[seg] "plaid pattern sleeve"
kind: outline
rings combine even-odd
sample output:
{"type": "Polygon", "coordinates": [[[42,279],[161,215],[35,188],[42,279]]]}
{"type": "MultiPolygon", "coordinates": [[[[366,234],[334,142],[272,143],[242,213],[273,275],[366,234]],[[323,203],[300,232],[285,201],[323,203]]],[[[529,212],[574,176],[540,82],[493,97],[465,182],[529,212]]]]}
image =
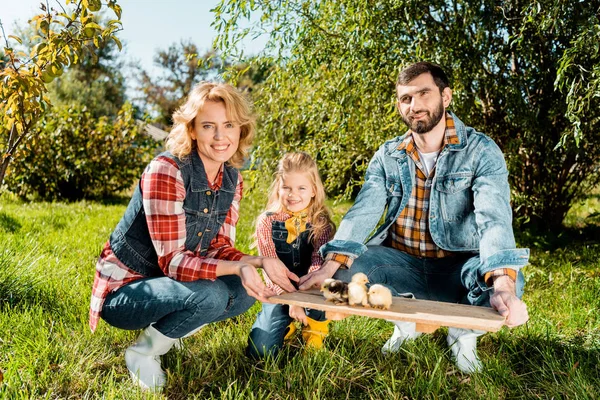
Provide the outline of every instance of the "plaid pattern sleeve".
{"type": "Polygon", "coordinates": [[[339,263],[340,263],[340,268],[345,269],[346,269],[350,268],[354,260],[354,257],[348,255],[337,253],[328,253],[325,258],[325,261],[335,261],[339,263]]]}
{"type": "MultiPolygon", "coordinates": [[[[256,236],[258,252],[260,256],[266,257],[277,258],[277,255],[274,243],[272,237],[272,222],[275,220],[285,220],[286,218],[281,217],[277,219],[277,214],[270,214],[264,213],[259,216],[257,223],[255,236],[256,236]]],[[[263,269],[262,273],[266,286],[274,291],[279,295],[285,292],[282,288],[272,282],[263,269]]]]}
{"type": "Polygon", "coordinates": [[[236,226],[239,219],[239,212],[243,191],[243,180],[242,175],[238,172],[238,179],[233,201],[224,222],[215,238],[211,242],[207,253],[207,257],[217,259],[236,261],[240,260],[245,254],[234,248],[236,232],[236,226]]]}
{"type": "Polygon", "coordinates": [[[508,276],[515,283],[517,279],[517,271],[513,269],[509,268],[500,268],[490,271],[484,275],[484,281],[488,287],[493,287],[494,278],[501,276],[508,276]]]}
{"type": "Polygon", "coordinates": [[[311,265],[308,272],[313,272],[320,269],[324,261],[319,252],[319,248],[331,240],[333,236],[333,228],[328,224],[324,229],[321,235],[316,240],[314,244],[314,249],[311,258],[311,265]]]}
{"type": "MultiPolygon", "coordinates": [[[[186,230],[183,203],[185,196],[185,190],[182,177],[176,163],[167,157],[159,157],[150,163],[143,175],[141,183],[143,198],[143,203],[150,235],[158,256],[158,263],[165,275],[180,281],[192,281],[200,279],[216,279],[216,271],[218,259],[238,260],[244,255],[233,248],[235,228],[239,215],[239,203],[242,191],[242,181],[239,174],[234,200],[226,218],[225,223],[211,243],[206,257],[201,256],[197,253],[185,249],[186,230]]],[[[214,189],[218,189],[222,182],[222,170],[217,177],[214,189]]]]}
{"type": "Polygon", "coordinates": [[[92,332],[94,332],[99,321],[101,312],[106,296],[111,292],[135,280],[142,278],[142,275],[130,269],[120,262],[111,249],[108,241],[104,247],[97,262],[96,268],[96,272],[92,290],[89,314],[89,325],[92,332]]]}

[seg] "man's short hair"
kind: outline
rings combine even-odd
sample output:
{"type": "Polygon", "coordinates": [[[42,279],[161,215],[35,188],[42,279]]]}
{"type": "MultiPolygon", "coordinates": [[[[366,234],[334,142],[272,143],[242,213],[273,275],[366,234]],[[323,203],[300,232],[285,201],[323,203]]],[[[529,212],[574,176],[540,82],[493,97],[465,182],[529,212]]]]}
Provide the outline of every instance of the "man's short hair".
{"type": "Polygon", "coordinates": [[[431,74],[436,85],[439,89],[440,93],[447,87],[449,87],[449,81],[447,75],[439,65],[425,61],[412,64],[402,70],[399,74],[396,84],[396,86],[402,85],[402,86],[406,85],[420,75],[424,73],[429,73],[431,74]]]}

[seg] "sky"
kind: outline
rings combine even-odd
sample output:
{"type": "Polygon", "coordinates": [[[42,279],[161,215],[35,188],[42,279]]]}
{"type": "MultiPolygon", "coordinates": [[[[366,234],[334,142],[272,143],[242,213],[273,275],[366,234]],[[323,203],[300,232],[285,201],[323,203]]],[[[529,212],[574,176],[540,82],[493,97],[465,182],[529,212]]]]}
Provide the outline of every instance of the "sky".
{"type": "MultiPolygon", "coordinates": [[[[124,45],[124,56],[127,61],[138,61],[143,68],[155,74],[157,70],[152,67],[152,60],[157,49],[166,49],[170,45],[183,39],[191,39],[198,47],[201,54],[210,48],[217,32],[210,26],[214,15],[209,11],[218,4],[219,0],[118,0],[118,4],[122,7],[122,16],[123,30],[117,35],[124,45]]],[[[0,0],[0,18],[7,36],[15,32],[15,22],[24,25],[29,18],[40,13],[40,0],[0,0]]],[[[246,54],[258,53],[264,45],[265,40],[259,39],[253,41],[249,40],[244,45],[246,54]]],[[[56,0],[49,0],[51,7],[56,5],[56,0]]],[[[65,0],[60,0],[61,4],[65,5],[65,0]]],[[[109,10],[111,16],[115,15],[109,10]]]]}

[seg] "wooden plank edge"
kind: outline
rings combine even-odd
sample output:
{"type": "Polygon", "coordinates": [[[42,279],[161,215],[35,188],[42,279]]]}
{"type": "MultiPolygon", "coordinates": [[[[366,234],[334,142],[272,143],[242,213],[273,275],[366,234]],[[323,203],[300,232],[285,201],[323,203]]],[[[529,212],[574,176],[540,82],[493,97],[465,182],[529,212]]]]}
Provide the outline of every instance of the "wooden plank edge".
{"type": "Polygon", "coordinates": [[[322,304],[283,298],[276,298],[280,296],[276,296],[269,299],[272,303],[287,305],[293,305],[340,314],[353,315],[390,320],[394,320],[412,322],[426,326],[444,326],[468,329],[482,330],[489,332],[496,332],[501,329],[505,322],[505,318],[494,320],[460,316],[462,317],[458,317],[448,316],[444,321],[440,321],[439,316],[420,313],[410,313],[410,314],[387,310],[380,310],[355,306],[326,304],[322,304]]]}

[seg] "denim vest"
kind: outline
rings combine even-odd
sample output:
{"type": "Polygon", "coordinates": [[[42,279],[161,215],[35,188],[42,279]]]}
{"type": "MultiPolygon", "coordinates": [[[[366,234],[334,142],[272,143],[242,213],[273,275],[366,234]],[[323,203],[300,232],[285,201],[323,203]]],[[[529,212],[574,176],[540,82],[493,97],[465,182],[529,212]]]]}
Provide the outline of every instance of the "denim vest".
{"type": "Polygon", "coordinates": [[[286,266],[290,271],[300,276],[306,275],[311,265],[314,247],[309,238],[309,228],[299,235],[296,240],[291,243],[287,243],[288,232],[286,230],[284,221],[272,221],[272,237],[277,256],[286,266]]]}
{"type": "MultiPolygon", "coordinates": [[[[198,251],[201,256],[205,256],[211,242],[223,224],[231,206],[235,193],[239,172],[225,163],[221,188],[215,191],[210,188],[203,164],[196,150],[194,148],[192,153],[181,160],[168,152],[161,153],[158,157],[166,157],[176,162],[182,175],[186,194],[183,204],[185,214],[186,228],[185,250],[194,252],[198,251]]],[[[142,201],[142,194],[140,184],[138,184],[124,215],[110,237],[110,246],[117,258],[129,268],[145,276],[163,276],[164,274],[158,264],[158,258],[150,236],[142,201]]]]}
{"type": "MultiPolygon", "coordinates": [[[[446,145],[438,157],[430,195],[429,228],[433,241],[442,249],[454,252],[479,253],[482,265],[480,271],[482,275],[494,269],[506,267],[518,270],[529,262],[529,249],[517,249],[512,228],[512,211],[510,205],[510,190],[508,182],[508,173],[502,152],[492,139],[470,127],[466,126],[451,112],[460,143],[446,145]]],[[[370,161],[363,185],[353,205],[344,217],[333,240],[321,247],[320,251],[322,255],[332,252],[346,254],[357,257],[367,250],[367,245],[381,245],[386,238],[389,230],[408,203],[414,186],[415,165],[405,151],[397,148],[406,136],[401,136],[384,143],[370,161]],[[385,211],[384,224],[376,225],[385,211]]]]}

